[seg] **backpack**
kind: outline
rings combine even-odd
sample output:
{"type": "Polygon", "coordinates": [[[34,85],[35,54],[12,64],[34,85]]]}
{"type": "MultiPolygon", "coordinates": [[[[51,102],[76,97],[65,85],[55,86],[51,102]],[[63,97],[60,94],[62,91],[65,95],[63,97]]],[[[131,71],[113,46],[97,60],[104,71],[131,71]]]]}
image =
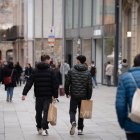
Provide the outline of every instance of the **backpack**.
{"type": "Polygon", "coordinates": [[[90,72],[93,77],[96,73],[96,67],[95,66],[91,66],[90,72]]]}
{"type": "Polygon", "coordinates": [[[140,90],[137,85],[135,80],[132,74],[130,73],[132,79],[136,87],[136,89],[134,93],[133,100],[132,98],[132,103],[131,112],[130,112],[128,117],[133,121],[137,123],[140,123],[140,90]]]}

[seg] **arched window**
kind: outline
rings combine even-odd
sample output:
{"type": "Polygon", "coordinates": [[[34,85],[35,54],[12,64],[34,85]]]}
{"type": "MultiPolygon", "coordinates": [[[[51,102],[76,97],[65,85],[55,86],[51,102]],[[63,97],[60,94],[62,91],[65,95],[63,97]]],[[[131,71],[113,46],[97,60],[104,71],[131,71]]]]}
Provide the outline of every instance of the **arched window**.
{"type": "Polygon", "coordinates": [[[12,62],[13,60],[13,50],[11,49],[12,50],[7,50],[6,55],[6,59],[8,62],[12,62]]]}

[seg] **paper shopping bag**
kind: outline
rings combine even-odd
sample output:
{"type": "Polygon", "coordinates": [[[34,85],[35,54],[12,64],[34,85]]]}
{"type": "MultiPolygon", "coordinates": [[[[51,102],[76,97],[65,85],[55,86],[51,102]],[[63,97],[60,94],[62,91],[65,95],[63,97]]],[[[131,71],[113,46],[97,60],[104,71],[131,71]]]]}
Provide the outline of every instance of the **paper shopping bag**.
{"type": "Polygon", "coordinates": [[[132,101],[132,106],[131,111],[129,115],[129,118],[133,121],[139,123],[140,123],[140,89],[137,89],[134,94],[132,101]]]}
{"type": "Polygon", "coordinates": [[[82,100],[81,103],[80,114],[80,118],[89,119],[93,118],[92,117],[92,107],[93,101],[91,100],[82,100]]]}
{"type": "Polygon", "coordinates": [[[56,125],[57,119],[57,109],[53,103],[49,105],[48,116],[48,123],[49,121],[51,125],[56,125]]]}

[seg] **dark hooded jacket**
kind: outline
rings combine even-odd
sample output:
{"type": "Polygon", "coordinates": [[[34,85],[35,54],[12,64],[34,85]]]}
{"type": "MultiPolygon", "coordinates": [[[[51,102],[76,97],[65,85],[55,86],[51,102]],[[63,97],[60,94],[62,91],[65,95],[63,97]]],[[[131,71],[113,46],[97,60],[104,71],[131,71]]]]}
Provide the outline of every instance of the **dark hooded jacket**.
{"type": "Polygon", "coordinates": [[[45,97],[52,98],[52,96],[56,98],[58,97],[58,89],[56,77],[53,70],[52,69],[51,70],[49,65],[43,62],[39,62],[41,63],[37,64],[36,68],[31,75],[28,80],[25,86],[23,91],[23,95],[27,95],[28,92],[31,88],[34,83],[34,89],[35,97],[45,97]]]}
{"type": "Polygon", "coordinates": [[[75,68],[73,68],[69,71],[67,77],[66,75],[65,86],[65,91],[66,95],[70,95],[72,98],[79,99],[90,99],[92,95],[92,80],[90,72],[88,71],[86,66],[83,64],[78,64],[73,67],[75,68]]]}

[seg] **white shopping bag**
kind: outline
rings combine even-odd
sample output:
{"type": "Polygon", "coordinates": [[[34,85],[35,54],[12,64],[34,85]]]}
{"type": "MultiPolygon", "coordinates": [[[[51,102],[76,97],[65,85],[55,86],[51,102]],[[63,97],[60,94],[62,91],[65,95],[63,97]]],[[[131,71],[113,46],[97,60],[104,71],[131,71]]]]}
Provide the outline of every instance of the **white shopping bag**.
{"type": "Polygon", "coordinates": [[[139,123],[140,123],[140,89],[138,88],[137,88],[134,94],[132,101],[132,106],[130,114],[129,113],[129,118],[133,121],[139,123]]]}

